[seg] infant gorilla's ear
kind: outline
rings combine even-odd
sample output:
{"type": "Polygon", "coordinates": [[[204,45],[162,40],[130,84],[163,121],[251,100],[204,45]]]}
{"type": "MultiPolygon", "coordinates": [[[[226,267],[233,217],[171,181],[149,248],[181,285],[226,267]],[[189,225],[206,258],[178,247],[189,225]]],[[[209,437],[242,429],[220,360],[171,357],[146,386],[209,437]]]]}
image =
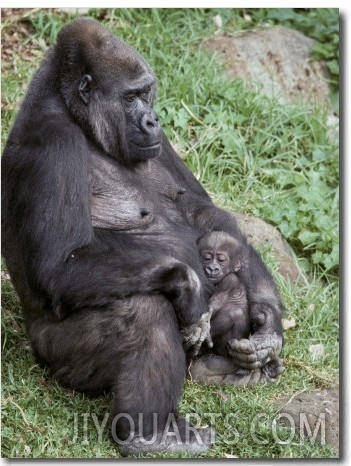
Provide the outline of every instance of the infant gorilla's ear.
{"type": "Polygon", "coordinates": [[[241,268],[241,262],[239,258],[238,258],[234,260],[233,266],[233,270],[234,272],[238,272],[241,268]]]}

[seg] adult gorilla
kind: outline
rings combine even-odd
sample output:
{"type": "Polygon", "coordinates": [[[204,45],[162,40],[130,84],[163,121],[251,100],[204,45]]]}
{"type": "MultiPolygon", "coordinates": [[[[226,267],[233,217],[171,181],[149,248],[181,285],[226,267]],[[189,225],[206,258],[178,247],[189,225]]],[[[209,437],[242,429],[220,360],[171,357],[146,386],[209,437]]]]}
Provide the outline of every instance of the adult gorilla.
{"type": "Polygon", "coordinates": [[[222,358],[226,366],[241,367],[274,377],[282,371],[282,364],[278,357],[282,345],[281,300],[270,275],[256,252],[247,245],[231,215],[215,207],[208,196],[171,147],[152,108],[155,92],[155,78],[146,62],[130,47],[92,20],[80,19],[65,26],[59,34],[57,44],[48,54],[34,78],[10,135],[2,159],[2,192],[3,252],[14,284],[23,306],[27,331],[36,356],[50,366],[55,377],[62,383],[75,389],[94,393],[106,389],[114,392],[112,434],[125,454],[162,450],[200,452],[208,448],[212,432],[207,428],[197,431],[177,416],[177,405],[182,392],[186,368],[183,342],[196,353],[209,332],[205,279],[196,244],[197,239],[207,231],[222,230],[236,237],[243,244],[244,254],[240,275],[248,292],[252,333],[251,339],[238,341],[228,345],[228,359],[222,358]],[[167,427],[173,428],[172,435],[164,435],[167,427]]]}

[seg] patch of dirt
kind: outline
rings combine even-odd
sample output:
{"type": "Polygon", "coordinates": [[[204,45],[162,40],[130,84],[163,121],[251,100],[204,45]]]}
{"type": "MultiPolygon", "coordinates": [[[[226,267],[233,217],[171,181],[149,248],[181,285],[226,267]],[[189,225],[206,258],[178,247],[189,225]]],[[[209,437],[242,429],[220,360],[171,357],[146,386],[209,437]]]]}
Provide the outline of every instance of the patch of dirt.
{"type": "Polygon", "coordinates": [[[37,40],[33,40],[34,29],[29,20],[26,19],[26,16],[32,9],[19,8],[13,9],[5,8],[1,10],[2,33],[1,34],[1,56],[2,70],[13,66],[13,61],[14,51],[25,61],[31,61],[37,58],[38,54],[42,55],[42,49],[39,45],[37,40]]]}
{"type": "Polygon", "coordinates": [[[326,443],[334,447],[338,455],[339,453],[339,386],[332,388],[328,388],[311,392],[298,393],[292,397],[282,398],[277,401],[276,405],[279,410],[281,415],[280,422],[289,427],[292,423],[291,419],[292,417],[297,432],[300,432],[300,426],[303,430],[305,438],[309,438],[312,440],[313,435],[316,434],[316,439],[323,444],[326,443]],[[308,423],[310,429],[309,433],[305,423],[308,423]]]}

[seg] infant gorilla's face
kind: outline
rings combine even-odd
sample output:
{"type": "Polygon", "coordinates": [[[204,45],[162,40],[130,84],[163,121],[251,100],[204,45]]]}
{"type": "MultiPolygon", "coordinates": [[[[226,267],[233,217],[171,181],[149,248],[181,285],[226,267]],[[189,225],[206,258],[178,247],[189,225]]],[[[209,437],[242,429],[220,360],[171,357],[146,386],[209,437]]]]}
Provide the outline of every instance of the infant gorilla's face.
{"type": "Polygon", "coordinates": [[[210,250],[208,249],[201,252],[201,258],[204,270],[207,277],[212,283],[216,284],[220,282],[224,276],[228,274],[230,270],[229,264],[230,264],[228,255],[225,251],[217,250],[210,250]]]}
{"type": "Polygon", "coordinates": [[[239,257],[240,255],[240,246],[234,238],[224,232],[218,231],[213,231],[202,236],[197,242],[202,263],[207,278],[214,284],[218,284],[225,276],[231,272],[237,273],[240,269],[241,265],[239,257]]]}

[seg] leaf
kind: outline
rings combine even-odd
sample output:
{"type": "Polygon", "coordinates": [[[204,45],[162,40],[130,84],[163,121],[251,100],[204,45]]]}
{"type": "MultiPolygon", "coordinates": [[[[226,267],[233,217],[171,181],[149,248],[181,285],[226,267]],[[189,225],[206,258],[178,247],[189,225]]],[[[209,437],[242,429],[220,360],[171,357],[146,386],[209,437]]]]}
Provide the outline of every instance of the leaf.
{"type": "Polygon", "coordinates": [[[182,129],[186,128],[190,118],[188,114],[185,110],[181,108],[177,113],[174,118],[174,126],[182,129]]]}
{"type": "Polygon", "coordinates": [[[320,236],[319,233],[318,233],[307,231],[306,230],[299,233],[298,238],[301,242],[304,245],[308,245],[315,244],[319,237],[320,236]]]}
{"type": "Polygon", "coordinates": [[[296,14],[294,12],[292,8],[281,8],[277,9],[273,8],[268,14],[267,16],[268,18],[277,20],[281,22],[282,22],[295,19],[296,14]]]}
{"type": "Polygon", "coordinates": [[[325,151],[322,149],[317,147],[317,148],[314,149],[312,153],[312,160],[316,162],[321,161],[326,161],[330,158],[330,154],[325,151]]]}
{"type": "Polygon", "coordinates": [[[335,59],[334,59],[327,62],[327,66],[331,74],[337,75],[338,77],[339,73],[339,62],[335,59]]]}
{"type": "Polygon", "coordinates": [[[220,391],[216,392],[216,394],[220,397],[225,401],[226,401],[230,400],[230,396],[220,391]]]}

